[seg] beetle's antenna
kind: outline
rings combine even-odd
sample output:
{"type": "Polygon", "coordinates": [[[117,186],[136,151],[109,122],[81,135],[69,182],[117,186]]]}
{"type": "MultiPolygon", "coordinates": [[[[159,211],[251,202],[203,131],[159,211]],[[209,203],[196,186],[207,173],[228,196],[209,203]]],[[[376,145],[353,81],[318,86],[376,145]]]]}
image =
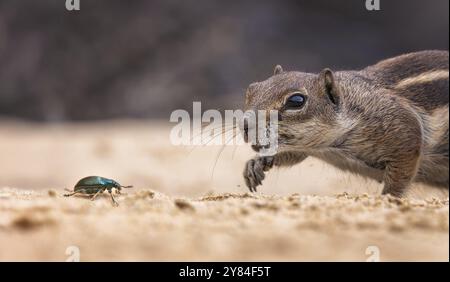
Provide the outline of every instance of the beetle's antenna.
{"type": "Polygon", "coordinates": [[[122,188],[133,188],[133,186],[119,186],[122,188]]]}

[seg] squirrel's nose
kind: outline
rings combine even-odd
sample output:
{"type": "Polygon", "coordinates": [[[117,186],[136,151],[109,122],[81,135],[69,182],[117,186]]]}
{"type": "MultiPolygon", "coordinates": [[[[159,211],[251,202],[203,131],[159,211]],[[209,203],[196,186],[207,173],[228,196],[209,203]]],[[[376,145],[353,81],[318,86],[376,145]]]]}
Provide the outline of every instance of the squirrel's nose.
{"type": "Polygon", "coordinates": [[[248,121],[245,117],[243,123],[243,125],[244,140],[247,144],[248,142],[248,121]]]}
{"type": "Polygon", "coordinates": [[[256,120],[255,113],[254,109],[250,109],[252,110],[248,110],[244,115],[242,125],[242,131],[245,143],[246,142],[247,143],[253,140],[249,140],[250,138],[250,134],[253,134],[253,132],[255,129],[255,124],[256,120]]]}

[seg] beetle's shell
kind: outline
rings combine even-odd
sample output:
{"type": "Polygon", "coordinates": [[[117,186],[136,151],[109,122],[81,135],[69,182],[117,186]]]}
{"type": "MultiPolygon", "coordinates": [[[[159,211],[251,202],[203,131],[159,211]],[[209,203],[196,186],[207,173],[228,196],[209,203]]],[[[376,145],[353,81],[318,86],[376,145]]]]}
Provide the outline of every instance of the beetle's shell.
{"type": "Polygon", "coordinates": [[[111,180],[103,177],[97,176],[88,176],[90,177],[86,177],[78,181],[78,182],[75,186],[75,187],[82,186],[87,186],[104,185],[111,184],[111,180]]]}
{"type": "Polygon", "coordinates": [[[74,188],[74,191],[81,191],[86,194],[93,194],[97,192],[101,189],[109,189],[115,187],[120,186],[116,181],[106,178],[98,176],[90,176],[82,179],[78,181],[74,188]]]}

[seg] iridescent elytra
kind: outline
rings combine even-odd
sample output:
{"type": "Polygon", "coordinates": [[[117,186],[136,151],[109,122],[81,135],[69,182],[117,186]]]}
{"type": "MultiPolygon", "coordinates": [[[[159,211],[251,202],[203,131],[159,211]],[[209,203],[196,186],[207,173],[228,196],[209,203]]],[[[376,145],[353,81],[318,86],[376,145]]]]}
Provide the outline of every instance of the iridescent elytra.
{"type": "Polygon", "coordinates": [[[100,194],[107,190],[111,197],[112,202],[114,206],[118,206],[118,204],[114,197],[112,193],[112,190],[114,187],[119,195],[122,188],[131,188],[134,186],[123,186],[114,180],[98,176],[88,176],[78,181],[73,190],[68,194],[63,195],[67,197],[79,194],[84,195],[92,195],[90,200],[93,200],[100,194]]]}

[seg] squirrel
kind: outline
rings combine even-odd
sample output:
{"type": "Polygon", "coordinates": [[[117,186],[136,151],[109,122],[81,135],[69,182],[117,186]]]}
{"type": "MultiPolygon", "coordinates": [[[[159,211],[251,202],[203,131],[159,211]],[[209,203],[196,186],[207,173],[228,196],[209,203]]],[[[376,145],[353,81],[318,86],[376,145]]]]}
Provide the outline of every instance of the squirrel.
{"type": "MultiPolygon", "coordinates": [[[[396,197],[402,197],[413,181],[448,189],[449,185],[449,52],[432,50],[406,54],[384,60],[361,70],[332,72],[328,67],[317,74],[283,70],[282,66],[276,65],[273,76],[264,81],[250,84],[246,92],[244,109],[252,111],[278,111],[277,153],[270,156],[258,155],[246,163],[243,175],[247,186],[254,193],[265,177],[265,173],[275,166],[292,166],[300,163],[309,156],[318,158],[342,170],[357,174],[384,183],[382,194],[390,194],[396,197]]],[[[253,125],[246,125],[242,129],[244,138],[248,143],[248,132],[253,125]]],[[[252,148],[258,153],[262,147],[257,141],[252,141],[252,148]]]]}

